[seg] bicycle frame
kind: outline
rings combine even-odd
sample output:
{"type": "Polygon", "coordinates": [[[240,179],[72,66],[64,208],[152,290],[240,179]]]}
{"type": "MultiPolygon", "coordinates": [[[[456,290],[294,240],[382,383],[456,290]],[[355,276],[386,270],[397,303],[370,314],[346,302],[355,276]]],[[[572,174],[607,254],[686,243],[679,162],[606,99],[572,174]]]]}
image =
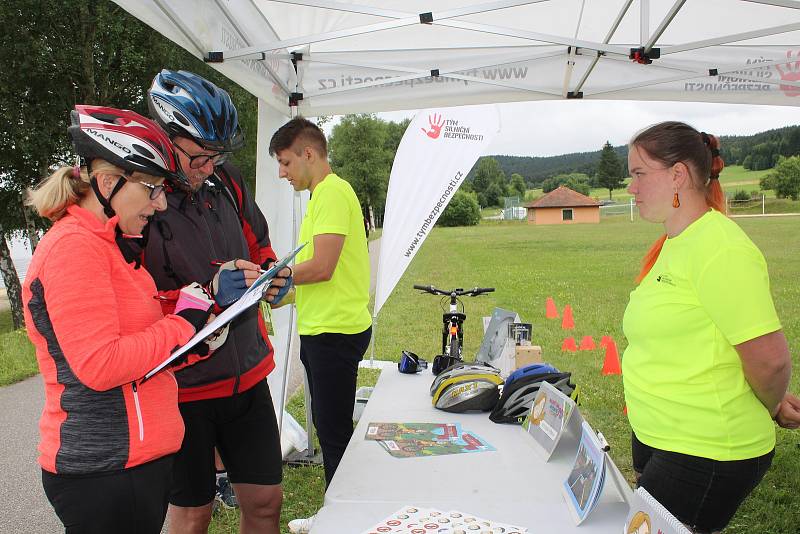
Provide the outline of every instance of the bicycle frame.
{"type": "Polygon", "coordinates": [[[462,359],[463,348],[463,324],[466,319],[466,314],[458,311],[458,304],[460,304],[463,311],[463,303],[458,299],[455,291],[450,293],[450,302],[449,311],[443,313],[442,318],[443,322],[442,337],[442,346],[441,353],[455,358],[462,359]],[[456,352],[454,355],[451,351],[456,352]],[[455,344],[452,342],[456,340],[455,344]]]}
{"type": "Polygon", "coordinates": [[[441,290],[431,286],[414,285],[414,288],[435,295],[441,295],[450,299],[448,310],[443,312],[442,319],[442,339],[441,356],[451,361],[456,360],[463,361],[463,324],[466,319],[463,302],[457,297],[462,296],[475,296],[494,291],[494,288],[475,288],[466,290],[459,288],[447,291],[441,290]]]}

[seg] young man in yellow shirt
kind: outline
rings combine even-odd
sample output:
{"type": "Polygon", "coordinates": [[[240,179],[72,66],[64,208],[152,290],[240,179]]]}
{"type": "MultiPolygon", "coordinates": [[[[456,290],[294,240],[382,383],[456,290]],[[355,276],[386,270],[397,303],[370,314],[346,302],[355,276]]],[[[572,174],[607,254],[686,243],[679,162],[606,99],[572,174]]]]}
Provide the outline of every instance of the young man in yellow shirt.
{"type": "MultiPolygon", "coordinates": [[[[301,358],[307,373],[312,402],[312,414],[322,450],[327,488],[332,478],[353,432],[352,419],[358,365],[367,349],[371,336],[371,317],[367,307],[369,300],[369,260],[360,204],[350,184],[333,173],[327,159],[327,144],[324,134],[315,124],[301,117],[297,117],[278,129],[270,142],[269,151],[279,162],[279,176],[288,180],[296,191],[309,190],[311,196],[300,230],[300,242],[308,243],[300,252],[293,270],[298,316],[298,331],[301,341],[301,358]]],[[[292,533],[306,533],[313,523],[313,517],[290,521],[289,528],[292,533]]]]}

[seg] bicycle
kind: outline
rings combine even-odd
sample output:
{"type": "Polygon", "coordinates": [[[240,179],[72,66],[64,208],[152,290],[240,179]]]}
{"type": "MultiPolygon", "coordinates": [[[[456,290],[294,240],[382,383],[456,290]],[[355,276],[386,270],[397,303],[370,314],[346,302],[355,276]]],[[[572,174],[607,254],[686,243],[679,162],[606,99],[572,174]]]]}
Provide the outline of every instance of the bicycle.
{"type": "Polygon", "coordinates": [[[457,297],[464,296],[469,296],[473,297],[495,291],[495,288],[474,288],[466,290],[457,288],[445,291],[431,286],[413,285],[414,289],[434,295],[442,295],[441,305],[443,313],[442,318],[443,322],[441,354],[435,357],[432,368],[432,372],[437,375],[446,368],[463,360],[463,324],[467,317],[464,311],[464,303],[457,297]],[[448,296],[450,300],[449,309],[445,310],[444,303],[448,296]]]}

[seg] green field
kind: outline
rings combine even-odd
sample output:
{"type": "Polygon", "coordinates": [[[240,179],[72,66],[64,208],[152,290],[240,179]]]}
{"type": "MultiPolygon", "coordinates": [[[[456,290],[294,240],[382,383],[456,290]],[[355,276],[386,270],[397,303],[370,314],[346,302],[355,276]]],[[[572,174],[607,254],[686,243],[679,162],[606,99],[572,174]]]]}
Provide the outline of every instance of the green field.
{"type": "MultiPolygon", "coordinates": [[[[409,349],[430,360],[439,351],[441,319],[437,298],[413,291],[412,284],[431,284],[440,287],[496,286],[495,294],[466,300],[465,354],[475,355],[481,339],[481,316],[489,315],[495,305],[516,311],[525,322],[534,323],[534,342],[542,346],[546,360],[573,373],[584,389],[581,410],[595,428],[602,431],[612,445],[612,458],[630,478],[630,429],[624,414],[621,376],[601,377],[603,351],[562,353],[560,347],[565,335],[558,322],[544,319],[546,297],[552,296],[560,309],[568,303],[574,310],[576,329],[568,333],[579,341],[582,336],[612,335],[622,352],[627,345],[621,330],[622,315],[643,253],[660,233],[658,226],[642,222],[631,223],[614,218],[605,220],[599,225],[531,226],[524,223],[500,222],[468,228],[437,228],[428,239],[380,313],[377,326],[377,354],[378,358],[398,360],[401,349],[409,349]]],[[[737,515],[725,534],[778,533],[796,532],[800,499],[795,488],[800,477],[799,434],[779,429],[776,459],[767,477],[737,515]]],[[[796,283],[800,275],[797,253],[800,247],[797,217],[766,219],[742,219],[737,221],[763,251],[769,264],[774,298],[797,366],[800,355],[800,289],[796,283]]],[[[791,389],[800,392],[800,373],[795,373],[791,389]]]]}
{"type": "Polygon", "coordinates": [[[24,329],[12,330],[11,310],[2,310],[0,314],[0,386],[9,385],[34,375],[38,373],[38,367],[33,348],[28,339],[24,329]]]}

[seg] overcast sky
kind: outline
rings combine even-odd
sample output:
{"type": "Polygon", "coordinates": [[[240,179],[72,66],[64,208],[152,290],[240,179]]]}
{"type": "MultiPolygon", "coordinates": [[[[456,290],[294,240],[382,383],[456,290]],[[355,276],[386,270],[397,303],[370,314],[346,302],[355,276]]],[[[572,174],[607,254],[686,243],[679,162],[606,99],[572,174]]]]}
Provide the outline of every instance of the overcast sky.
{"type": "MultiPolygon", "coordinates": [[[[651,124],[666,120],[682,120],[701,130],[718,135],[747,135],[784,126],[800,124],[800,107],[758,106],[751,105],[671,102],[613,101],[571,101],[547,101],[498,104],[501,112],[501,131],[487,150],[487,154],[545,156],[599,150],[608,139],[614,146],[626,144],[635,132],[651,124]]],[[[399,121],[406,117],[413,117],[414,111],[378,114],[386,120],[399,121]]]]}

